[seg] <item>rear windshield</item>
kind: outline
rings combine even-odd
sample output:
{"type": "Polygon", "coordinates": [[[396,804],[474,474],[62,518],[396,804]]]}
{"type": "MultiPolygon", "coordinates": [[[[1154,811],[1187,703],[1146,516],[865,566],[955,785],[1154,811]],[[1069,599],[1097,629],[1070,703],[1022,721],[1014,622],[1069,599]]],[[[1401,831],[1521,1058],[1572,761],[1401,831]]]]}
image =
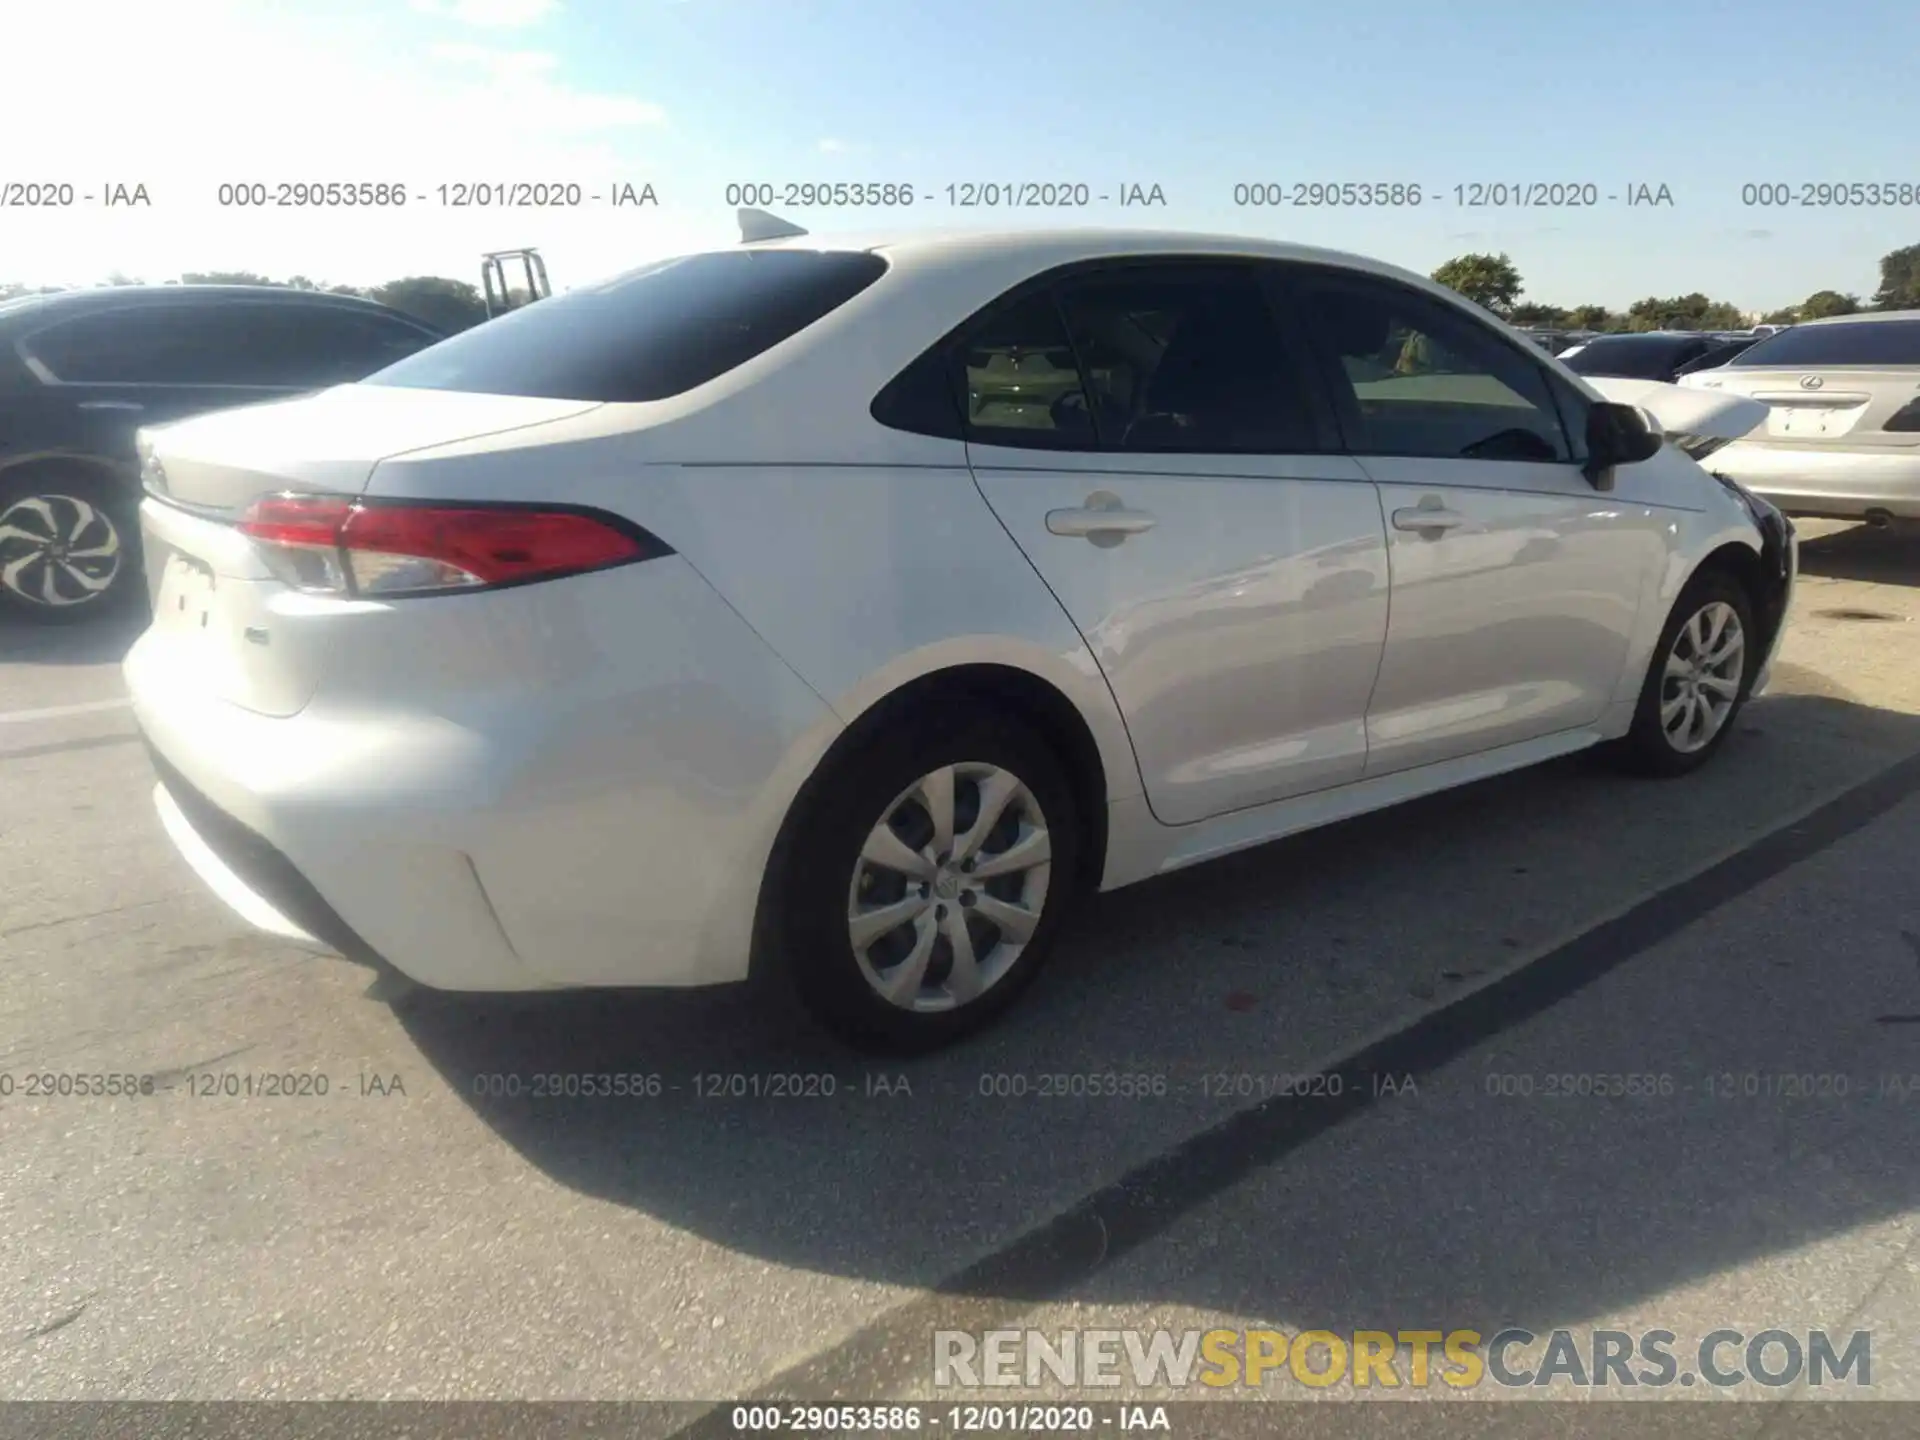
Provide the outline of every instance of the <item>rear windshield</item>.
{"type": "Polygon", "coordinates": [[[1659,379],[1673,363],[1674,359],[1691,342],[1667,337],[1604,337],[1588,342],[1575,354],[1563,357],[1563,363],[1578,374],[1628,378],[1659,379]]]}
{"type": "Polygon", "coordinates": [[[1920,320],[1875,320],[1788,329],[1760,341],[1729,362],[1729,368],[1756,366],[1920,366],[1920,320]]]}
{"type": "Polygon", "coordinates": [[[369,384],[581,401],[634,402],[662,399],[685,392],[747,362],[826,315],[872,284],[887,269],[884,259],[866,252],[744,249],[700,254],[658,262],[595,286],[533,303],[450,338],[369,376],[369,384]]]}

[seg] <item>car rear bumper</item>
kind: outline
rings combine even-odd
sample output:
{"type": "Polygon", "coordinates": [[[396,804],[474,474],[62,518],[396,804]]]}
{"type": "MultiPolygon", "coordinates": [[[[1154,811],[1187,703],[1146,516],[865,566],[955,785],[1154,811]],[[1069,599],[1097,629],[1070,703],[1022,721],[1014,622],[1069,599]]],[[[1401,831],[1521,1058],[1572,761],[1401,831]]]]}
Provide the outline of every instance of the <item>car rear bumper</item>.
{"type": "MultiPolygon", "coordinates": [[[[379,958],[420,984],[455,991],[518,991],[582,985],[689,986],[745,979],[760,875],[798,776],[839,730],[837,718],[680,558],[542,585],[414,603],[435,609],[418,627],[371,615],[361,643],[296,715],[268,716],[218,698],[176,652],[178,638],[149,630],[125,662],[135,715],[156,760],[156,802],[175,845],[213,891],[256,927],[365,959],[379,958]],[[537,665],[518,645],[539,647],[537,665]]],[[[336,616],[338,646],[356,647],[357,615],[336,616]]]]}
{"type": "Polygon", "coordinates": [[[1920,446],[1899,450],[1880,449],[1828,450],[1738,441],[1713,455],[1708,467],[1728,475],[1790,514],[1843,519],[1863,518],[1877,511],[1899,518],[1920,518],[1920,446]]]}

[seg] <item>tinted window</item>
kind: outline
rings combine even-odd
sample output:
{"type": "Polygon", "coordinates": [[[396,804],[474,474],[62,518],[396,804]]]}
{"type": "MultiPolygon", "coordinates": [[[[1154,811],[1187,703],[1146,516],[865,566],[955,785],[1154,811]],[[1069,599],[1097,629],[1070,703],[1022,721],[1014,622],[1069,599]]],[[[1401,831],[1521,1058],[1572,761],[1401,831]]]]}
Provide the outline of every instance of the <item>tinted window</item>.
{"type": "Polygon", "coordinates": [[[1254,273],[1245,267],[1126,267],[1078,278],[1061,285],[1060,301],[1086,380],[1086,391],[1104,450],[1207,453],[1305,453],[1320,449],[1308,384],[1291,360],[1254,273]]]}
{"type": "Polygon", "coordinates": [[[1301,311],[1322,361],[1353,450],[1367,453],[1462,458],[1554,461],[1570,458],[1567,442],[1543,368],[1494,332],[1437,301],[1400,287],[1367,281],[1313,277],[1301,283],[1301,311]]]}
{"type": "Polygon", "coordinates": [[[271,311],[249,320],[246,348],[257,363],[260,383],[296,386],[322,386],[358,380],[433,343],[437,337],[396,318],[346,307],[285,306],[257,308],[271,311]]]}
{"type": "Polygon", "coordinates": [[[871,285],[886,269],[884,260],[870,253],[742,249],[665,260],[596,286],[542,300],[475,327],[369,377],[375,384],[588,401],[638,402],[675,396],[724,374],[813,323],[871,285]]]}
{"type": "Polygon", "coordinates": [[[1774,365],[1804,367],[1851,365],[1920,366],[1920,320],[1890,320],[1807,326],[1785,330],[1760,341],[1733,359],[1729,367],[1774,365]]]}
{"type": "Polygon", "coordinates": [[[1060,312],[1051,293],[1043,289],[997,310],[964,338],[957,361],[964,376],[964,410],[968,438],[978,443],[1092,449],[1096,442],[1085,388],[1060,312]]]}
{"type": "Polygon", "coordinates": [[[1590,342],[1576,355],[1565,358],[1565,363],[1578,374],[1656,380],[1662,379],[1678,364],[1694,358],[1706,348],[1703,341],[1650,336],[1601,337],[1590,342]]]}
{"type": "Polygon", "coordinates": [[[288,387],[317,387],[356,379],[431,342],[427,334],[391,317],[339,307],[241,301],[195,305],[170,304],[113,310],[55,325],[30,336],[26,348],[59,379],[72,382],[288,387]]]}

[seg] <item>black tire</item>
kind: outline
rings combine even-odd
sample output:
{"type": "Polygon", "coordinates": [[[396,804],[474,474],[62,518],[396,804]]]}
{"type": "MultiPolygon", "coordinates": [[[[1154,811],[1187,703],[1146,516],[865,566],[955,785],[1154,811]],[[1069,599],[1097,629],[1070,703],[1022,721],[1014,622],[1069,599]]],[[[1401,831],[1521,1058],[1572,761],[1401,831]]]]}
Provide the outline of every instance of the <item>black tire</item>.
{"type": "Polygon", "coordinates": [[[1606,758],[1628,772],[1660,778],[1676,777],[1697,770],[1717,753],[1733,730],[1750,692],[1761,654],[1750,596],[1744,586],[1729,572],[1715,568],[1700,573],[1690,581],[1675,604],[1652,654],[1629,734],[1605,748],[1606,758]],[[1743,644],[1736,692],[1725,715],[1703,745],[1684,749],[1662,720],[1662,707],[1683,685],[1667,677],[1667,663],[1678,645],[1685,659],[1693,641],[1681,638],[1692,620],[1710,606],[1729,606],[1739,622],[1743,644]]]}
{"type": "Polygon", "coordinates": [[[55,463],[26,465],[0,475],[0,612],[41,624],[82,624],[123,612],[144,594],[136,498],[111,478],[80,467],[55,463]]]}
{"type": "MultiPolygon", "coordinates": [[[[772,899],[768,936],[776,960],[804,1007],[828,1030],[860,1050],[899,1054],[922,1053],[951,1043],[991,1022],[1018,998],[1040,969],[1080,888],[1081,818],[1065,769],[1041,736],[1011,717],[967,708],[945,716],[931,710],[898,720],[824,774],[798,813],[772,899]],[[947,766],[957,766],[954,834],[964,836],[979,808],[979,781],[968,767],[989,767],[1015,776],[1026,791],[1009,804],[1003,824],[989,833],[979,854],[1006,853],[1008,826],[1030,823],[1035,805],[1047,831],[1051,851],[1032,933],[1016,951],[999,949],[1001,931],[983,918],[990,885],[1005,895],[1009,876],[981,882],[944,871],[946,882],[969,886],[931,926],[961,925],[987,971],[1000,962],[1006,967],[972,999],[943,1009],[910,1009],[882,998],[854,946],[849,924],[864,874],[880,888],[862,909],[891,902],[896,878],[903,902],[913,904],[908,876],[861,860],[869,836],[908,789],[947,766]]],[[[953,974],[952,947],[944,932],[933,942],[917,1004],[943,1004],[943,977],[953,974]]],[[[867,946],[877,978],[903,974],[879,952],[888,947],[897,955],[918,932],[905,922],[867,946]]],[[[917,799],[903,803],[900,823],[927,821],[927,807],[917,799]]]]}

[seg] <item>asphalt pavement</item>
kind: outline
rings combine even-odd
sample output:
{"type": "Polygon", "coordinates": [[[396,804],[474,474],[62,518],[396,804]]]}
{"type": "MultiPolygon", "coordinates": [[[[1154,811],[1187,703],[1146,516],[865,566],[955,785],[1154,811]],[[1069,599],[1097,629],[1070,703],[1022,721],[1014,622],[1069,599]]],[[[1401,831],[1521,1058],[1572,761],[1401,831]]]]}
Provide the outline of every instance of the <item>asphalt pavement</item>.
{"type": "MultiPolygon", "coordinates": [[[[1814,525],[1777,680],[1709,771],[1677,783],[1625,781],[1578,758],[1275,844],[1099,899],[1024,1003],[998,1029],[955,1051],[902,1065],[857,1061],[792,1018],[730,992],[481,999],[435,995],[253,933],[205,893],[162,835],[116,667],[129,631],[0,629],[0,1090],[0,1296],[0,1399],[714,1399],[755,1393],[935,1397],[931,1340],[938,1329],[1083,1328],[1673,1330],[1685,1345],[1714,1328],[1873,1331],[1873,1398],[1920,1397],[1920,1149],[1920,540],[1814,525]],[[539,1100],[504,1094],[542,1074],[657,1076],[657,1095],[539,1100]],[[27,1097],[30,1075],[156,1076],[155,1095],[27,1097]],[[1414,1080],[1353,1088],[1335,1104],[1277,1092],[1282,1076],[1328,1069],[1414,1080]],[[1650,1095],[1609,1096],[1547,1076],[1668,1076],[1650,1095]]],[[[1673,1384],[1648,1397],[1792,1400],[1805,1386],[1673,1384]]],[[[1254,1393],[1323,1401],[1359,1395],[1280,1379],[1254,1393]]],[[[1521,1399],[1539,1388],[1482,1385],[1465,1399],[1521,1399]]]]}

